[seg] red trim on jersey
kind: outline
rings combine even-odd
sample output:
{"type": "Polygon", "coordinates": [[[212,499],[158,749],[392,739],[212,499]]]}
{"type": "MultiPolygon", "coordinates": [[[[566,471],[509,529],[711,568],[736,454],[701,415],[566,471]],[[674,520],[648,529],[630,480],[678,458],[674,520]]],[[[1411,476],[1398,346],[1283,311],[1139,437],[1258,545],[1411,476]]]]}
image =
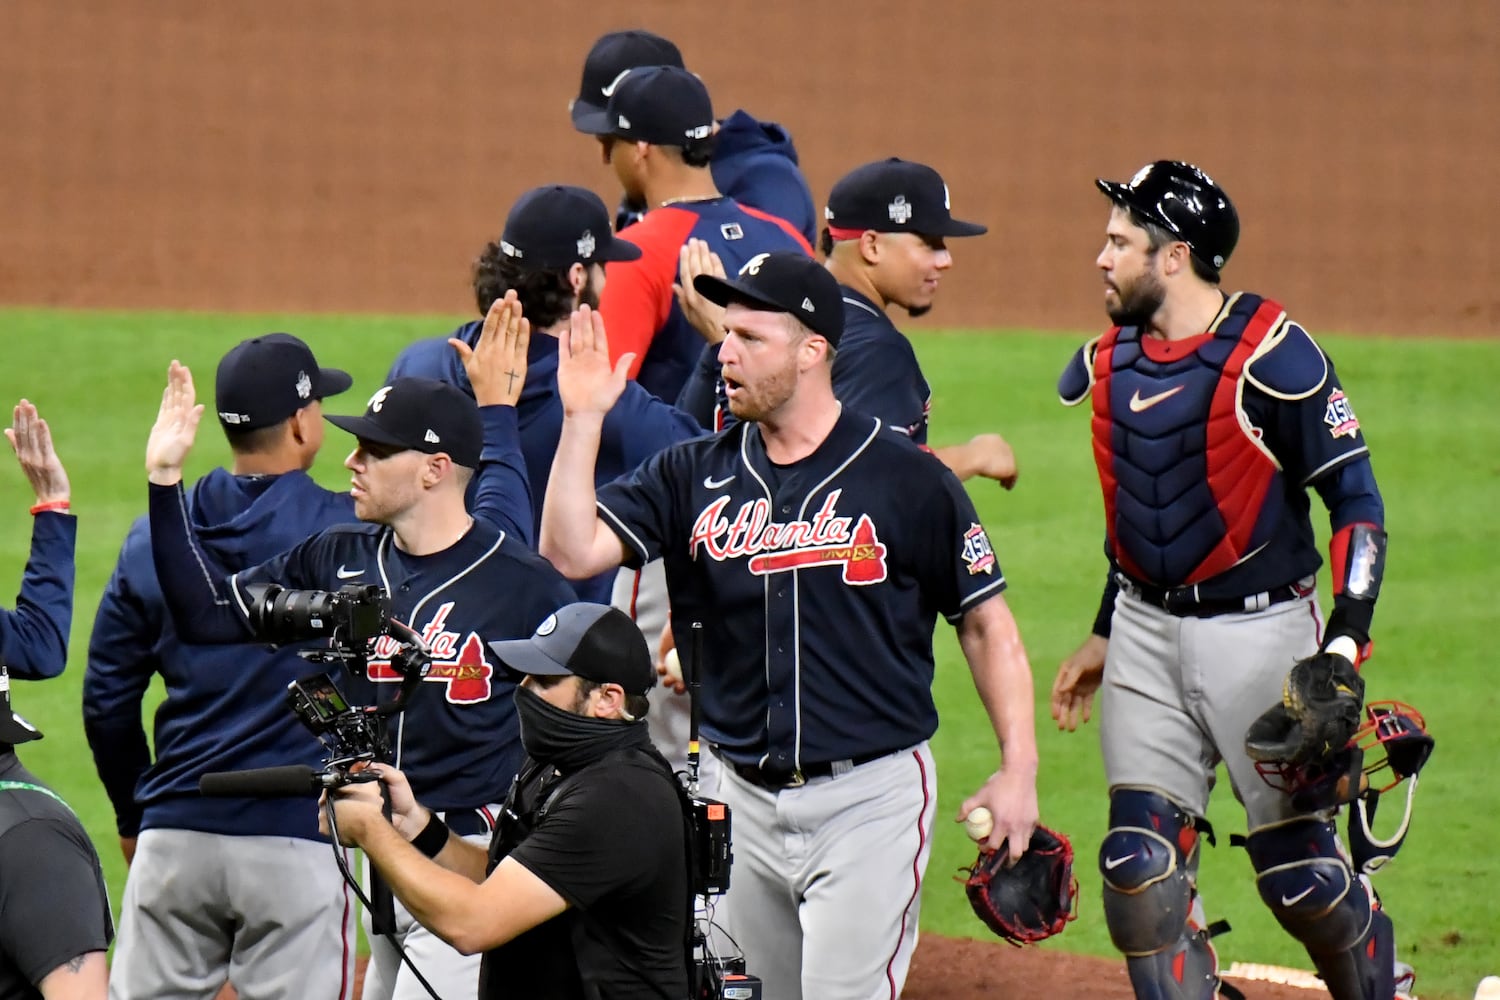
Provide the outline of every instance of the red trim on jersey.
{"type": "Polygon", "coordinates": [[[918,767],[922,785],[923,803],[917,818],[916,828],[918,837],[918,846],[912,865],[914,884],[913,891],[903,911],[899,930],[894,949],[886,965],[886,976],[889,987],[891,1000],[897,1000],[901,992],[896,981],[893,967],[901,952],[911,908],[919,897],[922,883],[921,856],[926,842],[925,817],[931,804],[931,797],[928,791],[927,770],[919,749],[911,753],[918,767]]]}
{"type": "Polygon", "coordinates": [[[673,285],[679,273],[679,251],[700,219],[696,213],[681,208],[669,206],[652,210],[643,219],[620,233],[619,237],[641,248],[642,257],[634,261],[609,263],[599,309],[603,317],[608,335],[611,364],[627,353],[635,353],[627,376],[635,378],[656,334],[666,323],[674,300],[673,285]]]}
{"type": "Polygon", "coordinates": [[[1246,325],[1226,362],[1211,402],[1206,427],[1205,463],[1208,486],[1225,525],[1225,533],[1213,550],[1188,574],[1184,585],[1195,585],[1230,569],[1246,554],[1266,496],[1277,470],[1273,461],[1247,439],[1238,419],[1237,402],[1243,368],[1283,312],[1277,302],[1264,301],[1246,325]]]}
{"type": "Polygon", "coordinates": [[[1155,362],[1164,363],[1181,359],[1191,354],[1213,337],[1212,333],[1205,332],[1191,337],[1177,340],[1167,340],[1150,336],[1141,336],[1140,341],[1143,352],[1147,358],[1155,362]]]}
{"type": "Polygon", "coordinates": [[[1111,553],[1123,571],[1137,579],[1147,579],[1146,574],[1115,541],[1117,479],[1113,471],[1112,434],[1112,420],[1109,394],[1112,354],[1117,342],[1121,327],[1115,326],[1105,333],[1097,344],[1094,361],[1094,384],[1091,393],[1093,446],[1102,489],[1107,536],[1111,553]]]}
{"type": "Polygon", "coordinates": [[[765,212],[742,203],[734,203],[746,214],[752,217],[771,222],[775,224],[794,239],[805,253],[810,256],[814,255],[813,248],[799,230],[788,221],[778,216],[765,212]]]}

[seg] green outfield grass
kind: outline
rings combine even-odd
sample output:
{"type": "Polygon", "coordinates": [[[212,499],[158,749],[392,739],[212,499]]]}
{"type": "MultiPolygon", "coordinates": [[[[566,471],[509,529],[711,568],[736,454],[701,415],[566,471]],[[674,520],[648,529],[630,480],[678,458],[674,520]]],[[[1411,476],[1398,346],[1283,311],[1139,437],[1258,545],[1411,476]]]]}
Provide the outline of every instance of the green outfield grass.
{"type": "MultiPolygon", "coordinates": [[[[1500,370],[1500,342],[1371,339],[1324,337],[1367,433],[1386,502],[1392,549],[1376,627],[1377,655],[1368,668],[1369,697],[1406,699],[1424,711],[1438,740],[1407,847],[1376,882],[1397,922],[1401,954],[1418,968],[1422,997],[1468,997],[1480,976],[1500,971],[1500,880],[1491,733],[1500,700],[1481,649],[1495,627],[1500,525],[1491,512],[1500,499],[1500,425],[1492,401],[1500,370]]],[[[358,412],[402,344],[455,325],[442,318],[341,318],[0,310],[7,362],[0,376],[0,403],[28,396],[49,420],[74,482],[74,509],[80,516],[77,604],[70,669],[59,682],[16,685],[16,704],[49,735],[23,751],[25,760],[71,801],[97,841],[116,900],[125,880],[110,809],[94,773],[79,721],[79,693],[92,614],[130,520],[145,509],[142,451],[170,358],[190,364],[209,398],[218,356],[240,338],[284,328],[312,342],[322,362],[351,370],[356,388],[329,409],[358,412]]],[[[931,334],[914,339],[934,389],[933,444],[953,443],[980,431],[1001,430],[1015,446],[1023,471],[1013,494],[981,480],[971,487],[1012,587],[1008,595],[1024,633],[1035,672],[1044,821],[1073,835],[1082,889],[1078,920],[1050,948],[1111,955],[1100,909],[1095,857],[1107,812],[1095,726],[1076,734],[1059,734],[1047,718],[1046,697],[1056,665],[1087,634],[1102,578],[1100,500],[1088,446],[1087,415],[1056,403],[1055,376],[1081,338],[1025,332],[989,334],[931,334]]],[[[950,629],[939,625],[937,694],[943,722],[935,742],[941,780],[939,826],[924,899],[923,928],[941,934],[986,937],[950,876],[974,850],[952,819],[958,804],[995,765],[995,747],[950,629]]],[[[1223,959],[1307,966],[1306,959],[1275,925],[1255,894],[1248,859],[1227,840],[1244,822],[1225,783],[1211,811],[1220,846],[1205,851],[1201,881],[1211,919],[1228,918],[1235,930],[1216,942],[1223,959]]],[[[29,544],[28,487],[8,457],[0,470],[0,593],[13,594],[29,544]]],[[[342,489],[347,439],[333,429],[316,475],[326,485],[342,489]]],[[[188,471],[193,476],[228,458],[211,416],[188,471]]]]}

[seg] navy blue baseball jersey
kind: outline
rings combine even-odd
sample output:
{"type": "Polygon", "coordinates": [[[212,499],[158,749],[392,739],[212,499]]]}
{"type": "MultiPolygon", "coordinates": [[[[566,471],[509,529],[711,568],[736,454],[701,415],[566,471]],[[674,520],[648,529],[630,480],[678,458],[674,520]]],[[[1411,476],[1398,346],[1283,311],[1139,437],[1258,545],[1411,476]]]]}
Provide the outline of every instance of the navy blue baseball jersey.
{"type": "Polygon", "coordinates": [[[855,290],[842,286],[845,325],[832,370],[833,386],[836,397],[852,410],[873,415],[919,444],[926,444],[932,394],[910,341],[892,323],[885,311],[855,290]]]}
{"type": "Polygon", "coordinates": [[[1359,423],[1328,358],[1279,304],[1248,293],[1235,293],[1201,336],[1170,342],[1142,336],[1140,328],[1114,328],[1081,348],[1059,381],[1059,393],[1067,404],[1092,400],[1094,447],[1104,497],[1108,556],[1130,579],[1161,588],[1194,587],[1201,599],[1235,598],[1288,585],[1314,574],[1323,561],[1315,545],[1307,486],[1316,487],[1329,509],[1334,530],[1359,522],[1383,523],[1383,509],[1359,423]]]}
{"type": "Polygon", "coordinates": [[[830,434],[810,457],[781,467],[768,460],[758,425],[748,424],[674,446],[651,460],[631,478],[606,485],[597,495],[600,514],[640,562],[664,557],[677,643],[688,651],[690,623],[704,624],[703,732],[731,760],[789,772],[799,766],[874,756],[917,744],[934,733],[938,719],[931,695],[933,627],[939,612],[955,623],[976,604],[1001,593],[1006,584],[983,526],[961,484],[940,462],[875,419],[844,410],[830,434]]]}

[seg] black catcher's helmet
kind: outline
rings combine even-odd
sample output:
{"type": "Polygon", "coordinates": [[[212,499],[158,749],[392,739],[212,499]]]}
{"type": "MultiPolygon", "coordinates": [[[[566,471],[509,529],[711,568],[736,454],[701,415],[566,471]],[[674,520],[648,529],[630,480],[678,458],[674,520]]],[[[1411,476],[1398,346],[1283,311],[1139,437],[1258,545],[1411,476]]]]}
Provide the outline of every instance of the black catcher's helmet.
{"type": "Polygon", "coordinates": [[[1096,179],[1097,187],[1115,203],[1133,211],[1141,218],[1165,229],[1187,245],[1200,264],[1217,274],[1227,262],[1239,238],[1239,222],[1236,210],[1225,192],[1199,168],[1186,162],[1161,160],[1141,168],[1127,183],[1096,179]]]}

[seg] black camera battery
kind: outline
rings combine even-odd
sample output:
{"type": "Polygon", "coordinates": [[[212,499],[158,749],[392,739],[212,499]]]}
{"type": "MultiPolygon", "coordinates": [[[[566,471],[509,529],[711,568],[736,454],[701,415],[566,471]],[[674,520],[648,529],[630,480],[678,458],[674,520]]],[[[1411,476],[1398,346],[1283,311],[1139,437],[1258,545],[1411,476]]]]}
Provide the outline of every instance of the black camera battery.
{"type": "Polygon", "coordinates": [[[696,881],[693,892],[697,895],[721,895],[729,889],[732,859],[731,840],[731,815],[729,806],[716,800],[697,798],[692,801],[696,881]]]}

